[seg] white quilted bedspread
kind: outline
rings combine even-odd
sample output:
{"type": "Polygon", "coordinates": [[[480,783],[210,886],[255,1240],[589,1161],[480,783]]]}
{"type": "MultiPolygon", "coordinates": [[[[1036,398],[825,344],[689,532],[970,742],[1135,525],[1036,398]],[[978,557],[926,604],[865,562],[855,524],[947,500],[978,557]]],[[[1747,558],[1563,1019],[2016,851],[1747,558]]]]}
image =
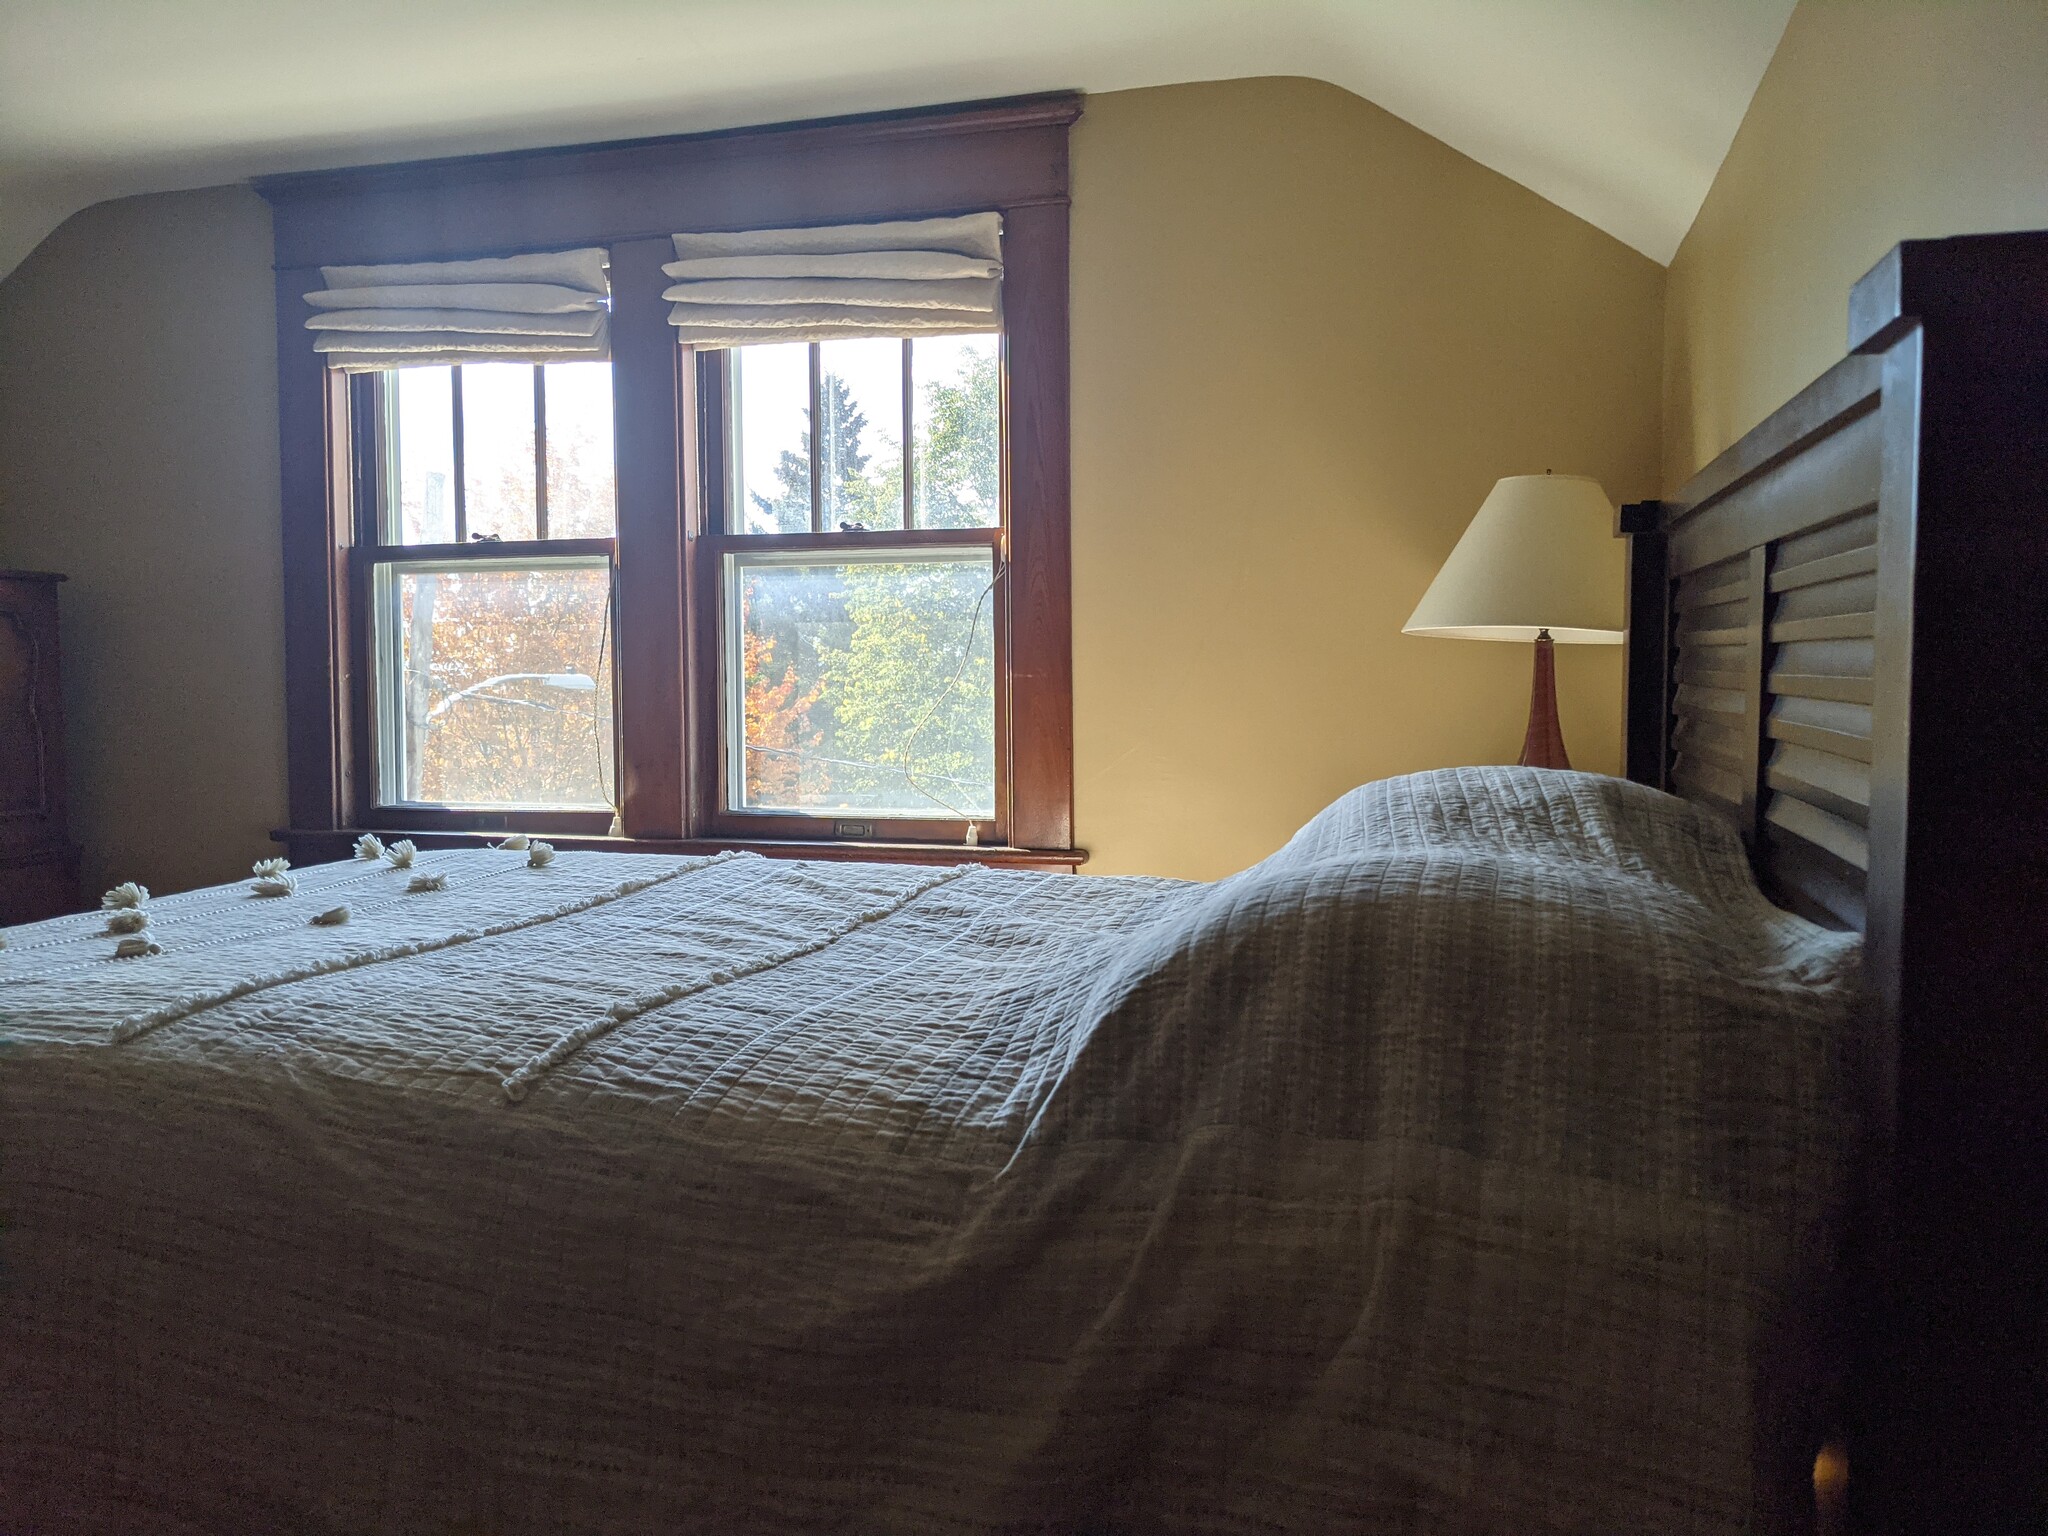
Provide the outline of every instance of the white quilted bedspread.
{"type": "Polygon", "coordinates": [[[1789,1528],[1822,1388],[1807,1327],[1834,1259],[1855,1131],[1847,1100],[1855,946],[1768,907],[1725,829],[1675,799],[1594,775],[1460,769],[1368,786],[1337,802],[1273,859],[1216,885],[1001,872],[608,854],[423,853],[447,889],[408,894],[408,874],[365,861],[303,870],[293,897],[220,887],[151,904],[159,957],[118,962],[96,914],[12,930],[0,975],[0,1531],[600,1532],[771,1530],[1702,1531],[1789,1528]],[[345,902],[346,926],[308,922],[345,902]]]}

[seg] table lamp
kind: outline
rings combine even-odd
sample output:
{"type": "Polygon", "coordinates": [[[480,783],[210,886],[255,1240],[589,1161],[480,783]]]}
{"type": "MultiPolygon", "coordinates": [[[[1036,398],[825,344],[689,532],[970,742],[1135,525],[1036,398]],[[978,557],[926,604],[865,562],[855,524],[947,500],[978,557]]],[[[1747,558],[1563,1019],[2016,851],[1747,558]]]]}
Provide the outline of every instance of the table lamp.
{"type": "Polygon", "coordinates": [[[1534,668],[1529,718],[1520,761],[1523,766],[1570,768],[1557,715],[1553,642],[1614,645],[1623,641],[1623,549],[1614,529],[1614,510],[1599,484],[1586,476],[1542,474],[1499,479],[1404,626],[1404,634],[1534,643],[1534,668]]]}

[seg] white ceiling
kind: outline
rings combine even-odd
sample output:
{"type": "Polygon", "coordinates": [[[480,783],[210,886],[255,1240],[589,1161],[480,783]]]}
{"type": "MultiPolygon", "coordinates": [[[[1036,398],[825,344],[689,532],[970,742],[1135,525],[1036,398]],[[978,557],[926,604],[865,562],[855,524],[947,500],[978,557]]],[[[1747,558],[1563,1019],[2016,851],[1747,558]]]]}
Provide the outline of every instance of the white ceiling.
{"type": "Polygon", "coordinates": [[[0,275],[74,210],[110,197],[218,183],[269,172],[720,127],[1071,87],[1099,91],[1195,80],[1275,75],[1319,77],[1370,99],[1664,263],[1690,225],[1788,19],[1794,0],[350,0],[0,0],[0,275]]]}

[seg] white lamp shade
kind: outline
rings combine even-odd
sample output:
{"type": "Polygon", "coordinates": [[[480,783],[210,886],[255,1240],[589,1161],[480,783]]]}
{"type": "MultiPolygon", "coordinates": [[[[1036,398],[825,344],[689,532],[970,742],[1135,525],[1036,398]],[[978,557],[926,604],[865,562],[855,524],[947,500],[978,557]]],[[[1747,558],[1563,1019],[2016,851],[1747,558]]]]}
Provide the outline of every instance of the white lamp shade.
{"type": "Polygon", "coordinates": [[[1558,643],[1619,644],[1623,638],[1623,541],[1616,536],[1613,507],[1598,482],[1583,476],[1537,475],[1502,478],[1496,483],[1404,627],[1404,634],[1529,642],[1546,628],[1558,643]]]}

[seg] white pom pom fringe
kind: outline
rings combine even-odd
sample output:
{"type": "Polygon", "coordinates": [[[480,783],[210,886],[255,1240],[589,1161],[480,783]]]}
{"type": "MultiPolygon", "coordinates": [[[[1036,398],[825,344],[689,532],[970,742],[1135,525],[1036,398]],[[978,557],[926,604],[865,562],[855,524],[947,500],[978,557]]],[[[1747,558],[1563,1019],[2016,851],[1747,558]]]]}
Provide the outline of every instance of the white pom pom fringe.
{"type": "Polygon", "coordinates": [[[394,842],[384,849],[384,856],[395,869],[412,868],[417,850],[413,842],[408,839],[402,839],[394,842]]]}
{"type": "Polygon", "coordinates": [[[149,921],[148,912],[139,908],[113,910],[108,916],[106,932],[115,935],[136,933],[146,927],[149,921]]]}
{"type": "Polygon", "coordinates": [[[406,888],[408,893],[419,893],[445,890],[447,886],[447,877],[445,873],[420,873],[414,875],[406,888]]]}
{"type": "Polygon", "coordinates": [[[281,857],[274,857],[256,861],[252,867],[252,872],[256,877],[273,878],[282,876],[291,868],[289,859],[281,857]]]}
{"type": "Polygon", "coordinates": [[[310,925],[321,926],[338,926],[348,923],[350,919],[350,909],[344,904],[315,915],[310,920],[310,925]]]}
{"type": "Polygon", "coordinates": [[[298,886],[296,876],[286,873],[273,876],[269,876],[252,881],[251,890],[255,895],[263,897],[280,897],[294,895],[298,886]]]}
{"type": "Polygon", "coordinates": [[[373,834],[366,833],[357,839],[354,850],[354,857],[359,860],[377,860],[383,856],[384,848],[381,840],[373,834]]]}
{"type": "Polygon", "coordinates": [[[101,906],[106,910],[138,908],[150,898],[146,887],[134,882],[126,882],[103,894],[101,906]]]}
{"type": "Polygon", "coordinates": [[[163,953],[162,947],[151,939],[139,936],[120,938],[114,952],[114,959],[127,959],[159,955],[163,953]]]}
{"type": "Polygon", "coordinates": [[[527,834],[515,832],[498,843],[491,845],[496,850],[526,851],[529,846],[529,838],[527,834]]]}
{"type": "Polygon", "coordinates": [[[556,851],[548,842],[535,840],[529,845],[528,862],[529,867],[537,869],[545,867],[553,861],[556,851]]]}

